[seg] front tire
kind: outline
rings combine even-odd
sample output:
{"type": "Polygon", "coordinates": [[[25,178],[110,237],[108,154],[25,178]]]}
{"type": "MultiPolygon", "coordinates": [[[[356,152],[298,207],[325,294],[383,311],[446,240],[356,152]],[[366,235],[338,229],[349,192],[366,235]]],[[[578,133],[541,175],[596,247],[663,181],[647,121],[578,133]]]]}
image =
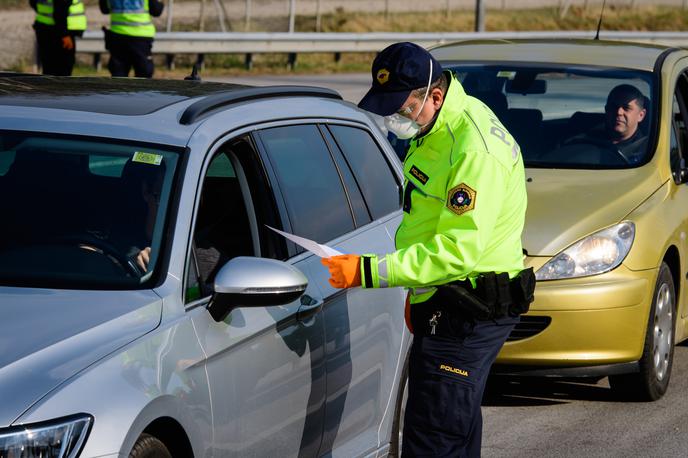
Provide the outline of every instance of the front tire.
{"type": "Polygon", "coordinates": [[[663,262],[660,267],[649,316],[642,356],[639,362],[639,373],[610,376],[609,381],[613,392],[625,398],[641,401],[654,401],[660,399],[665,393],[668,387],[673,362],[674,346],[674,338],[676,319],[676,298],[673,279],[671,272],[667,264],[663,262]]]}
{"type": "Polygon", "coordinates": [[[172,458],[171,454],[165,445],[157,438],[148,434],[143,433],[137,440],[129,455],[129,458],[172,458]]]}

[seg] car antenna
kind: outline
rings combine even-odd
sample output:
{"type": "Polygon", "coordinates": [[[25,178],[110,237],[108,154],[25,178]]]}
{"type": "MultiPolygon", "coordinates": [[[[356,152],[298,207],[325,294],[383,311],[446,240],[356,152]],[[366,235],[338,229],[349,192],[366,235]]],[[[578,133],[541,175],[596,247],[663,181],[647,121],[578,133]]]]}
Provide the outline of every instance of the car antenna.
{"type": "Polygon", "coordinates": [[[606,2],[606,0],[603,0],[602,8],[601,11],[598,23],[597,28],[596,34],[594,39],[597,40],[599,40],[599,35],[602,21],[604,9],[606,2]]]}
{"type": "Polygon", "coordinates": [[[201,78],[198,73],[198,63],[194,63],[191,74],[190,75],[185,77],[184,80],[201,81],[201,78]]]}

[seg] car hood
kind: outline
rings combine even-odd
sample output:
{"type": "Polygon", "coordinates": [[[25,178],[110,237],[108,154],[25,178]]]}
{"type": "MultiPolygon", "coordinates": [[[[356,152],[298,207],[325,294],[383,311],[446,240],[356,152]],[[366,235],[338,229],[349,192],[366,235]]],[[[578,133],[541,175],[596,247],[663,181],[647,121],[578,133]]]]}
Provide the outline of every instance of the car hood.
{"type": "Polygon", "coordinates": [[[0,427],[9,425],[33,404],[70,377],[117,349],[155,328],[161,321],[162,301],[153,291],[71,291],[0,287],[0,321],[2,328],[0,335],[0,427]]]}
{"type": "Polygon", "coordinates": [[[589,170],[543,169],[528,168],[526,172],[527,180],[528,207],[522,245],[530,256],[553,256],[583,237],[603,228],[619,222],[661,186],[664,180],[652,167],[647,166],[638,168],[619,170],[589,170]]]}

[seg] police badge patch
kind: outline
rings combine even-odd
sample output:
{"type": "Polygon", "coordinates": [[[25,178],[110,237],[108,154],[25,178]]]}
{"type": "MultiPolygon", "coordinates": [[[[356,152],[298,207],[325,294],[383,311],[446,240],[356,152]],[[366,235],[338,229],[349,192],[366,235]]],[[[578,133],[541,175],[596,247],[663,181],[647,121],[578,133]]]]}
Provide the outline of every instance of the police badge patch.
{"type": "Polygon", "coordinates": [[[475,203],[477,192],[463,182],[449,191],[448,196],[447,207],[453,212],[459,215],[471,210],[475,207],[475,203]]]}
{"type": "Polygon", "coordinates": [[[381,85],[385,84],[389,79],[390,73],[387,69],[384,68],[379,70],[376,76],[377,82],[381,85]]]}

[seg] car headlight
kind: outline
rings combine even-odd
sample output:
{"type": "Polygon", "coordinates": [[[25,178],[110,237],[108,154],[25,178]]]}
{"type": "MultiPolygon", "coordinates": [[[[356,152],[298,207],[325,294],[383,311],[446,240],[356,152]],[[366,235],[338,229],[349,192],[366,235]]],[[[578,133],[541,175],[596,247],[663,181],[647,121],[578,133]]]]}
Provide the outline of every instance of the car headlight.
{"type": "Polygon", "coordinates": [[[91,416],[81,414],[52,421],[0,429],[0,458],[28,458],[32,457],[53,458],[73,458],[78,456],[84,444],[93,420],[91,416]]]}
{"type": "Polygon", "coordinates": [[[536,280],[550,280],[588,276],[607,272],[617,267],[625,259],[634,241],[635,227],[633,223],[626,221],[600,231],[582,239],[564,250],[555,256],[539,269],[536,273],[536,280]]]}

